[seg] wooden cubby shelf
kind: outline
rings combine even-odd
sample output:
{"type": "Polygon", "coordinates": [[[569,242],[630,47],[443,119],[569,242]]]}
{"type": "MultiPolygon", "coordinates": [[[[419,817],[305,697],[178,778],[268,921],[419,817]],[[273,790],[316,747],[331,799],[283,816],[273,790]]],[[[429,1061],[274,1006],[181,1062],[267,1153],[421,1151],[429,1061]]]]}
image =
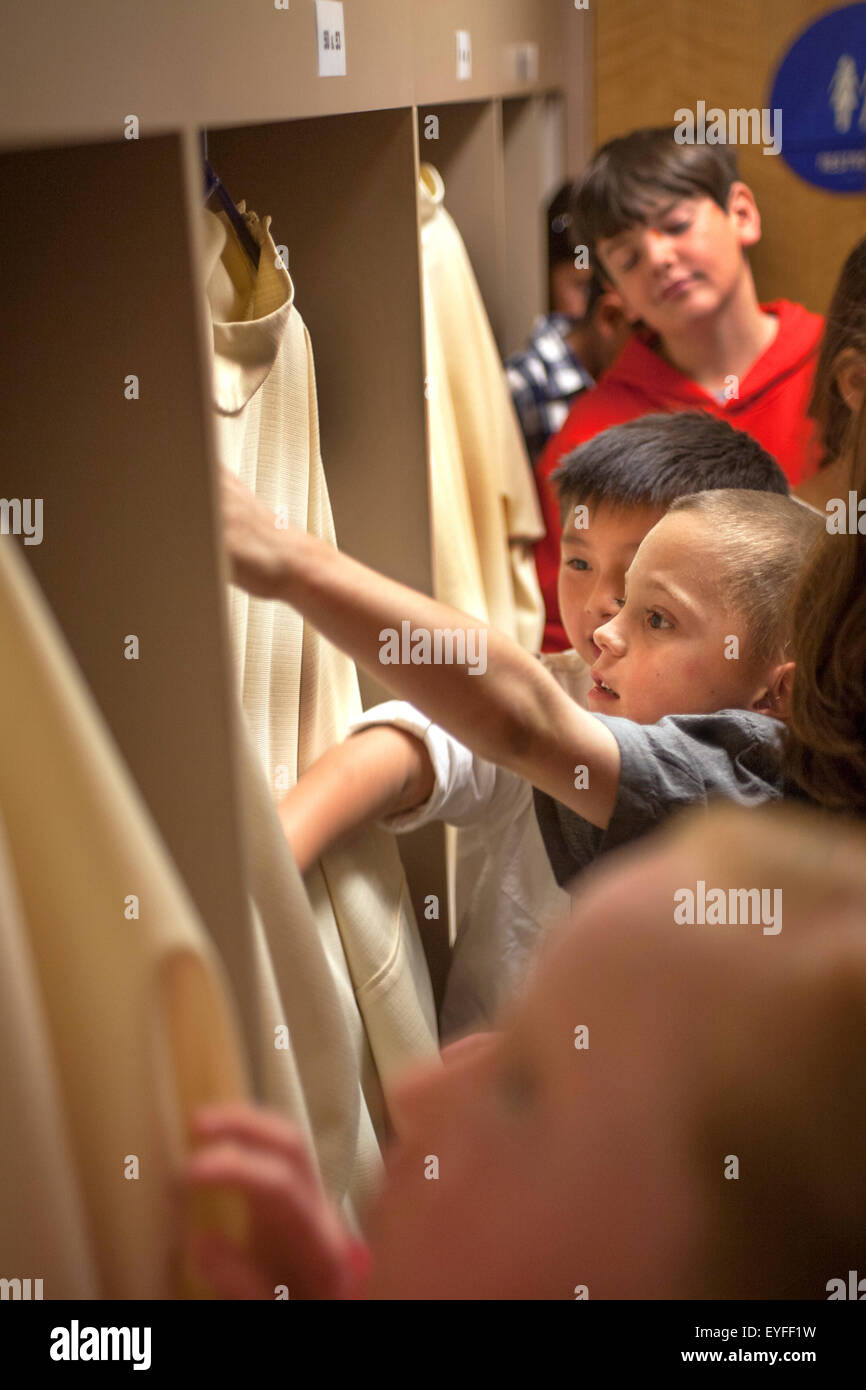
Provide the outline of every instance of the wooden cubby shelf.
{"type": "MultiPolygon", "coordinates": [[[[245,897],[233,707],[203,305],[200,134],[206,130],[208,157],[234,199],[272,218],[276,242],[287,246],[297,306],[309,329],[315,355],[322,452],[341,548],[412,586],[430,591],[432,581],[424,345],[417,190],[420,162],[429,160],[444,176],[447,206],[463,235],[502,353],[518,348],[545,302],[543,200],[583,154],[583,85],[591,18],[558,0],[345,0],[347,75],[318,77],[315,0],[270,3],[87,0],[77,5],[48,0],[5,16],[6,74],[0,86],[0,196],[22,214],[3,219],[0,247],[15,271],[2,294],[5,494],[45,499],[45,542],[25,551],[170,850],[236,981],[248,978],[249,962],[238,957],[232,927],[245,897]],[[126,683],[118,679],[117,643],[132,630],[156,657],[126,683]],[[456,31],[471,34],[472,76],[457,79],[456,31]],[[131,409],[122,392],[126,372],[139,375],[142,395],[131,409]],[[424,135],[427,115],[437,116],[437,139],[424,135]],[[137,139],[127,138],[130,116],[138,121],[137,139]]],[[[401,843],[416,909],[430,891],[446,900],[443,836],[439,829],[401,843]]],[[[427,944],[437,989],[447,962],[447,933],[427,944]]],[[[366,704],[383,695],[373,680],[361,679],[366,704]]]]}

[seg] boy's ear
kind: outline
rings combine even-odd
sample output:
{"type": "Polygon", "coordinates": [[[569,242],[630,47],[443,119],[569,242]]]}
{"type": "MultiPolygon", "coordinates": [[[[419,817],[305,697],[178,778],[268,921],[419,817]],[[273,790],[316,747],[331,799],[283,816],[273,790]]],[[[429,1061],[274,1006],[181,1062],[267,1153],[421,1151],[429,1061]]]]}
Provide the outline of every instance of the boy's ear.
{"type": "Polygon", "coordinates": [[[630,326],[626,313],[622,297],[619,292],[611,289],[603,292],[597,302],[593,317],[593,325],[605,341],[611,341],[621,336],[630,326]]]}
{"type": "Polygon", "coordinates": [[[631,325],[637,323],[640,317],[638,311],[629,304],[627,296],[616,286],[608,282],[603,293],[599,297],[593,315],[594,323],[597,315],[599,323],[605,318],[608,322],[618,314],[623,317],[631,325]]]}
{"type": "Polygon", "coordinates": [[[753,195],[749,187],[743,182],[738,180],[732,184],[728,195],[727,214],[733,224],[740,243],[744,248],[756,244],[761,238],[761,218],[753,195]]]}
{"type": "Polygon", "coordinates": [[[757,711],[773,716],[787,723],[790,717],[794,675],[796,662],[789,661],[780,664],[772,670],[769,684],[754,702],[752,708],[757,711]]]}
{"type": "Polygon", "coordinates": [[[850,411],[855,414],[859,411],[866,393],[866,360],[854,348],[848,347],[838,353],[833,364],[833,374],[837,388],[850,411]]]}
{"type": "Polygon", "coordinates": [[[640,322],[640,315],[639,311],[631,306],[627,298],[621,291],[617,290],[616,295],[619,302],[618,307],[620,312],[624,317],[630,327],[636,327],[640,322]]]}

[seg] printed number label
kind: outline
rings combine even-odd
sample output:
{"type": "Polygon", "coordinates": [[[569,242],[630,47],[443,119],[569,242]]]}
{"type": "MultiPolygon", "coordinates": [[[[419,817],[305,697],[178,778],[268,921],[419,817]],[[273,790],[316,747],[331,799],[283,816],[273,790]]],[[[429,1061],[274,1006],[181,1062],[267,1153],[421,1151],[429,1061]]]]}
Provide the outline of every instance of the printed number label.
{"type": "Polygon", "coordinates": [[[342,0],[316,0],[317,31],[318,41],[318,75],[323,76],[335,76],[346,75],[346,52],[344,10],[342,0]]]}
{"type": "Polygon", "coordinates": [[[515,75],[518,81],[533,82],[537,81],[538,73],[538,43],[528,42],[517,46],[515,52],[515,75]]]}
{"type": "Polygon", "coordinates": [[[458,80],[467,80],[471,78],[472,67],[471,44],[471,36],[469,31],[456,31],[456,71],[458,80]]]}

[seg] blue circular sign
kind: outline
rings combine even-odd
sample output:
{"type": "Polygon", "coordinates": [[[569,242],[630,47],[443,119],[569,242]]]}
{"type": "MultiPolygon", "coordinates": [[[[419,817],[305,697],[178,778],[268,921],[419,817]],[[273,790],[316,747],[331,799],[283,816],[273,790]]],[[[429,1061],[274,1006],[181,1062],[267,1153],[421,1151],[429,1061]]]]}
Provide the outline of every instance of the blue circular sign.
{"type": "Polygon", "coordinates": [[[844,193],[866,192],[866,3],[855,3],[824,14],[797,38],[777,70],[770,98],[770,109],[781,111],[781,153],[787,164],[803,179],[822,188],[844,193]]]}

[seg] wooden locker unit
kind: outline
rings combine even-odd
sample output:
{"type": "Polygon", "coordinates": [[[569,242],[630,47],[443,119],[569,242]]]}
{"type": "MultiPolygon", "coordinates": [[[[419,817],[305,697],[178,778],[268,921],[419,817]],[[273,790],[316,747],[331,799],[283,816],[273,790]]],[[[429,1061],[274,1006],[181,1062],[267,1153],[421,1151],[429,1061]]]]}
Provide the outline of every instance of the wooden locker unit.
{"type": "MultiPolygon", "coordinates": [[[[341,549],[415,587],[431,591],[431,564],[426,472],[425,411],[417,218],[414,204],[416,165],[413,122],[409,110],[390,110],[208,132],[208,155],[235,199],[243,198],[262,215],[271,212],[274,240],[287,246],[296,305],[311,334],[315,361],[323,460],[341,549]]],[[[369,693],[382,699],[383,688],[367,681],[369,693]]]]}
{"type": "MultiPolygon", "coordinates": [[[[286,244],[298,309],[312,335],[323,461],[340,549],[414,587],[431,593],[432,580],[419,253],[416,205],[417,161],[414,112],[409,108],[208,131],[208,155],[235,199],[243,198],[262,215],[270,212],[275,243],[286,244]]],[[[448,964],[444,831],[437,825],[398,840],[436,992],[440,1000],[448,964]],[[424,918],[425,899],[437,895],[442,909],[438,923],[424,918]]],[[[376,679],[358,670],[365,706],[391,697],[376,679]]]]}
{"type": "MultiPolygon", "coordinates": [[[[538,104],[563,88],[563,51],[587,53],[588,18],[564,0],[345,0],[347,76],[317,76],[315,0],[292,0],[288,11],[221,0],[178,9],[173,0],[89,0],[77,6],[48,0],[5,21],[6,52],[15,55],[0,86],[0,182],[10,216],[0,237],[14,272],[2,297],[5,448],[0,492],[45,499],[45,541],[25,550],[239,991],[251,988],[249,961],[240,958],[232,925],[246,901],[231,667],[225,615],[225,574],[218,524],[198,226],[202,186],[197,134],[206,128],[210,160],[235,199],[272,216],[275,241],[287,245],[297,305],[310,330],[315,355],[323,458],[341,548],[420,589],[432,587],[417,186],[419,156],[438,166],[446,181],[446,203],[466,241],[501,348],[518,345],[545,302],[529,208],[540,195],[531,146],[542,130],[538,104]],[[456,29],[472,34],[472,76],[456,78],[456,29]],[[441,119],[439,143],[423,140],[423,113],[433,109],[441,119]],[[123,637],[140,636],[141,660],[123,659],[123,637]],[[124,399],[124,377],[140,377],[140,400],[124,399]],[[124,138],[130,116],[139,122],[139,139],[124,138]],[[530,197],[522,198],[519,181],[532,175],[530,197]],[[526,45],[537,48],[536,75],[526,45]]],[[[444,978],[448,932],[424,920],[424,899],[433,892],[446,902],[442,826],[399,842],[438,994],[444,978]]],[[[536,158],[547,179],[561,156],[544,136],[536,158]]],[[[381,698],[381,686],[361,675],[365,703],[381,698]]]]}

